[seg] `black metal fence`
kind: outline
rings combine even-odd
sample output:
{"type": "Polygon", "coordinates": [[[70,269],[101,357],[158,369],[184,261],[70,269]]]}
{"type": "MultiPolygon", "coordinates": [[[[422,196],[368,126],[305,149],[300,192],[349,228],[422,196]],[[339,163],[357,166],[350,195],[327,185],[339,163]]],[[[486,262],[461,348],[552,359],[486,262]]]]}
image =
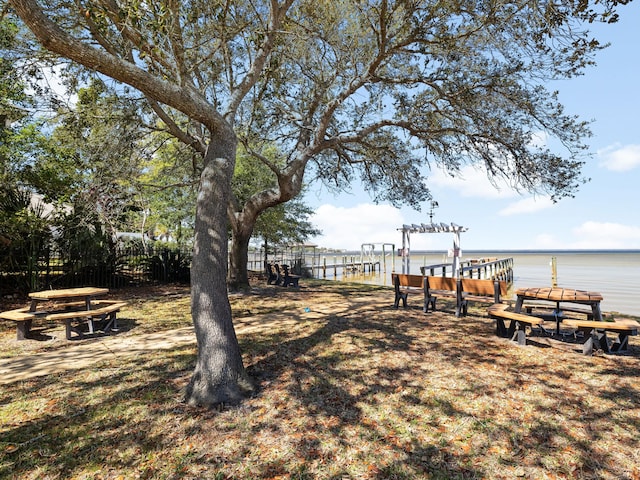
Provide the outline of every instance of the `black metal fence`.
{"type": "Polygon", "coordinates": [[[49,250],[35,262],[31,262],[28,267],[19,265],[9,268],[5,267],[0,273],[0,294],[4,295],[53,288],[84,286],[88,285],[113,288],[154,283],[189,282],[191,259],[191,249],[160,247],[132,247],[116,249],[111,255],[97,259],[93,256],[75,253],[73,258],[53,249],[49,250]]]}

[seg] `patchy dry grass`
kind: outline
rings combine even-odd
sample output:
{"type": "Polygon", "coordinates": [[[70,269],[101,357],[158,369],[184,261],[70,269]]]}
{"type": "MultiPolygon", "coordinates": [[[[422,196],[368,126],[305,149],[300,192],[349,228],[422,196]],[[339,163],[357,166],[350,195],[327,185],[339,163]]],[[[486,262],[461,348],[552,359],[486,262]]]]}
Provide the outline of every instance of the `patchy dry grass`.
{"type": "MultiPolygon", "coordinates": [[[[640,342],[633,336],[629,355],[583,357],[575,345],[540,340],[522,349],[494,335],[495,326],[481,308],[473,308],[466,319],[455,319],[452,305],[442,302],[442,311],[425,315],[419,308],[392,309],[393,292],[383,288],[307,281],[299,291],[265,287],[251,294],[231,296],[237,330],[248,371],[258,380],[260,391],[240,406],[213,411],[191,408],[181,402],[182,390],[194,365],[194,345],[101,362],[89,369],[3,385],[0,395],[0,478],[41,479],[259,479],[276,478],[299,479],[506,479],[519,478],[640,479],[640,342]]],[[[130,305],[123,313],[124,336],[189,325],[189,302],[186,288],[127,297],[130,305]]],[[[40,348],[69,348],[66,340],[15,342],[13,330],[0,333],[3,356],[16,355],[22,347],[7,348],[18,343],[40,344],[40,348]]]]}

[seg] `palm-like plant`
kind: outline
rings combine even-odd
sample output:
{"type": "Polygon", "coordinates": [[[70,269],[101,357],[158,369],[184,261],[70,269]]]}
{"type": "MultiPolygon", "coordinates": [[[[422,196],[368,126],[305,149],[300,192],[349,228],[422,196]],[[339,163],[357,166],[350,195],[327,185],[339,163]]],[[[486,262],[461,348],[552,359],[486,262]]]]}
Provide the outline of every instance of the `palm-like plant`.
{"type": "Polygon", "coordinates": [[[12,277],[16,278],[18,288],[25,288],[32,291],[38,288],[38,280],[40,268],[40,259],[47,254],[52,235],[51,225],[44,204],[40,201],[33,201],[33,197],[31,192],[14,187],[5,187],[0,190],[0,264],[2,271],[10,273],[12,277]]]}

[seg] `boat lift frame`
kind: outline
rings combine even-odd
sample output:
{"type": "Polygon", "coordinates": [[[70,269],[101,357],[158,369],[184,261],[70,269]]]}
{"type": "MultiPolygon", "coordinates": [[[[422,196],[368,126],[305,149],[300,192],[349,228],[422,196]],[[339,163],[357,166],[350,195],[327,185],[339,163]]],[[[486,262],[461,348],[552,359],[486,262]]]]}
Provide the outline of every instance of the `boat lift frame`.
{"type": "Polygon", "coordinates": [[[401,252],[402,260],[402,274],[410,274],[410,233],[454,233],[452,253],[453,259],[453,274],[455,278],[459,278],[460,274],[460,259],[461,255],[460,244],[460,234],[468,230],[468,228],[452,223],[448,224],[444,223],[433,223],[417,225],[419,224],[404,225],[398,230],[402,231],[402,248],[401,252]]]}
{"type": "Polygon", "coordinates": [[[392,271],[395,271],[395,257],[393,256],[395,253],[395,244],[391,243],[362,243],[361,246],[361,254],[362,272],[364,272],[365,257],[370,257],[369,261],[373,263],[375,261],[373,257],[374,255],[376,245],[381,245],[382,249],[382,255],[383,271],[386,272],[386,260],[387,252],[385,247],[389,246],[391,247],[392,267],[392,271]]]}

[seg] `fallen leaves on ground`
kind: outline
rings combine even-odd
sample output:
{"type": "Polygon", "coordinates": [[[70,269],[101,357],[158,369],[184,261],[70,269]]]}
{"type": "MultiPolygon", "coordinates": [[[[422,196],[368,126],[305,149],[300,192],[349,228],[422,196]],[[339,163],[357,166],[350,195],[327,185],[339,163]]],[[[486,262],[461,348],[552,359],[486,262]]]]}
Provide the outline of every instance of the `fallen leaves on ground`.
{"type": "MultiPolygon", "coordinates": [[[[264,288],[231,298],[245,365],[261,389],[239,406],[210,410],[192,408],[179,401],[194,364],[195,346],[106,361],[90,369],[16,383],[0,392],[0,478],[29,478],[342,479],[503,479],[522,478],[637,479],[640,462],[639,337],[632,337],[629,355],[584,357],[578,345],[535,338],[523,349],[495,335],[495,326],[482,307],[473,307],[466,318],[455,318],[452,304],[443,301],[435,313],[423,314],[416,295],[408,308],[394,310],[392,290],[325,282],[309,282],[301,289],[264,288]]],[[[187,290],[135,298],[135,309],[125,312],[133,324],[127,335],[146,330],[144,315],[154,312],[153,328],[173,328],[189,321],[187,290]]]]}

